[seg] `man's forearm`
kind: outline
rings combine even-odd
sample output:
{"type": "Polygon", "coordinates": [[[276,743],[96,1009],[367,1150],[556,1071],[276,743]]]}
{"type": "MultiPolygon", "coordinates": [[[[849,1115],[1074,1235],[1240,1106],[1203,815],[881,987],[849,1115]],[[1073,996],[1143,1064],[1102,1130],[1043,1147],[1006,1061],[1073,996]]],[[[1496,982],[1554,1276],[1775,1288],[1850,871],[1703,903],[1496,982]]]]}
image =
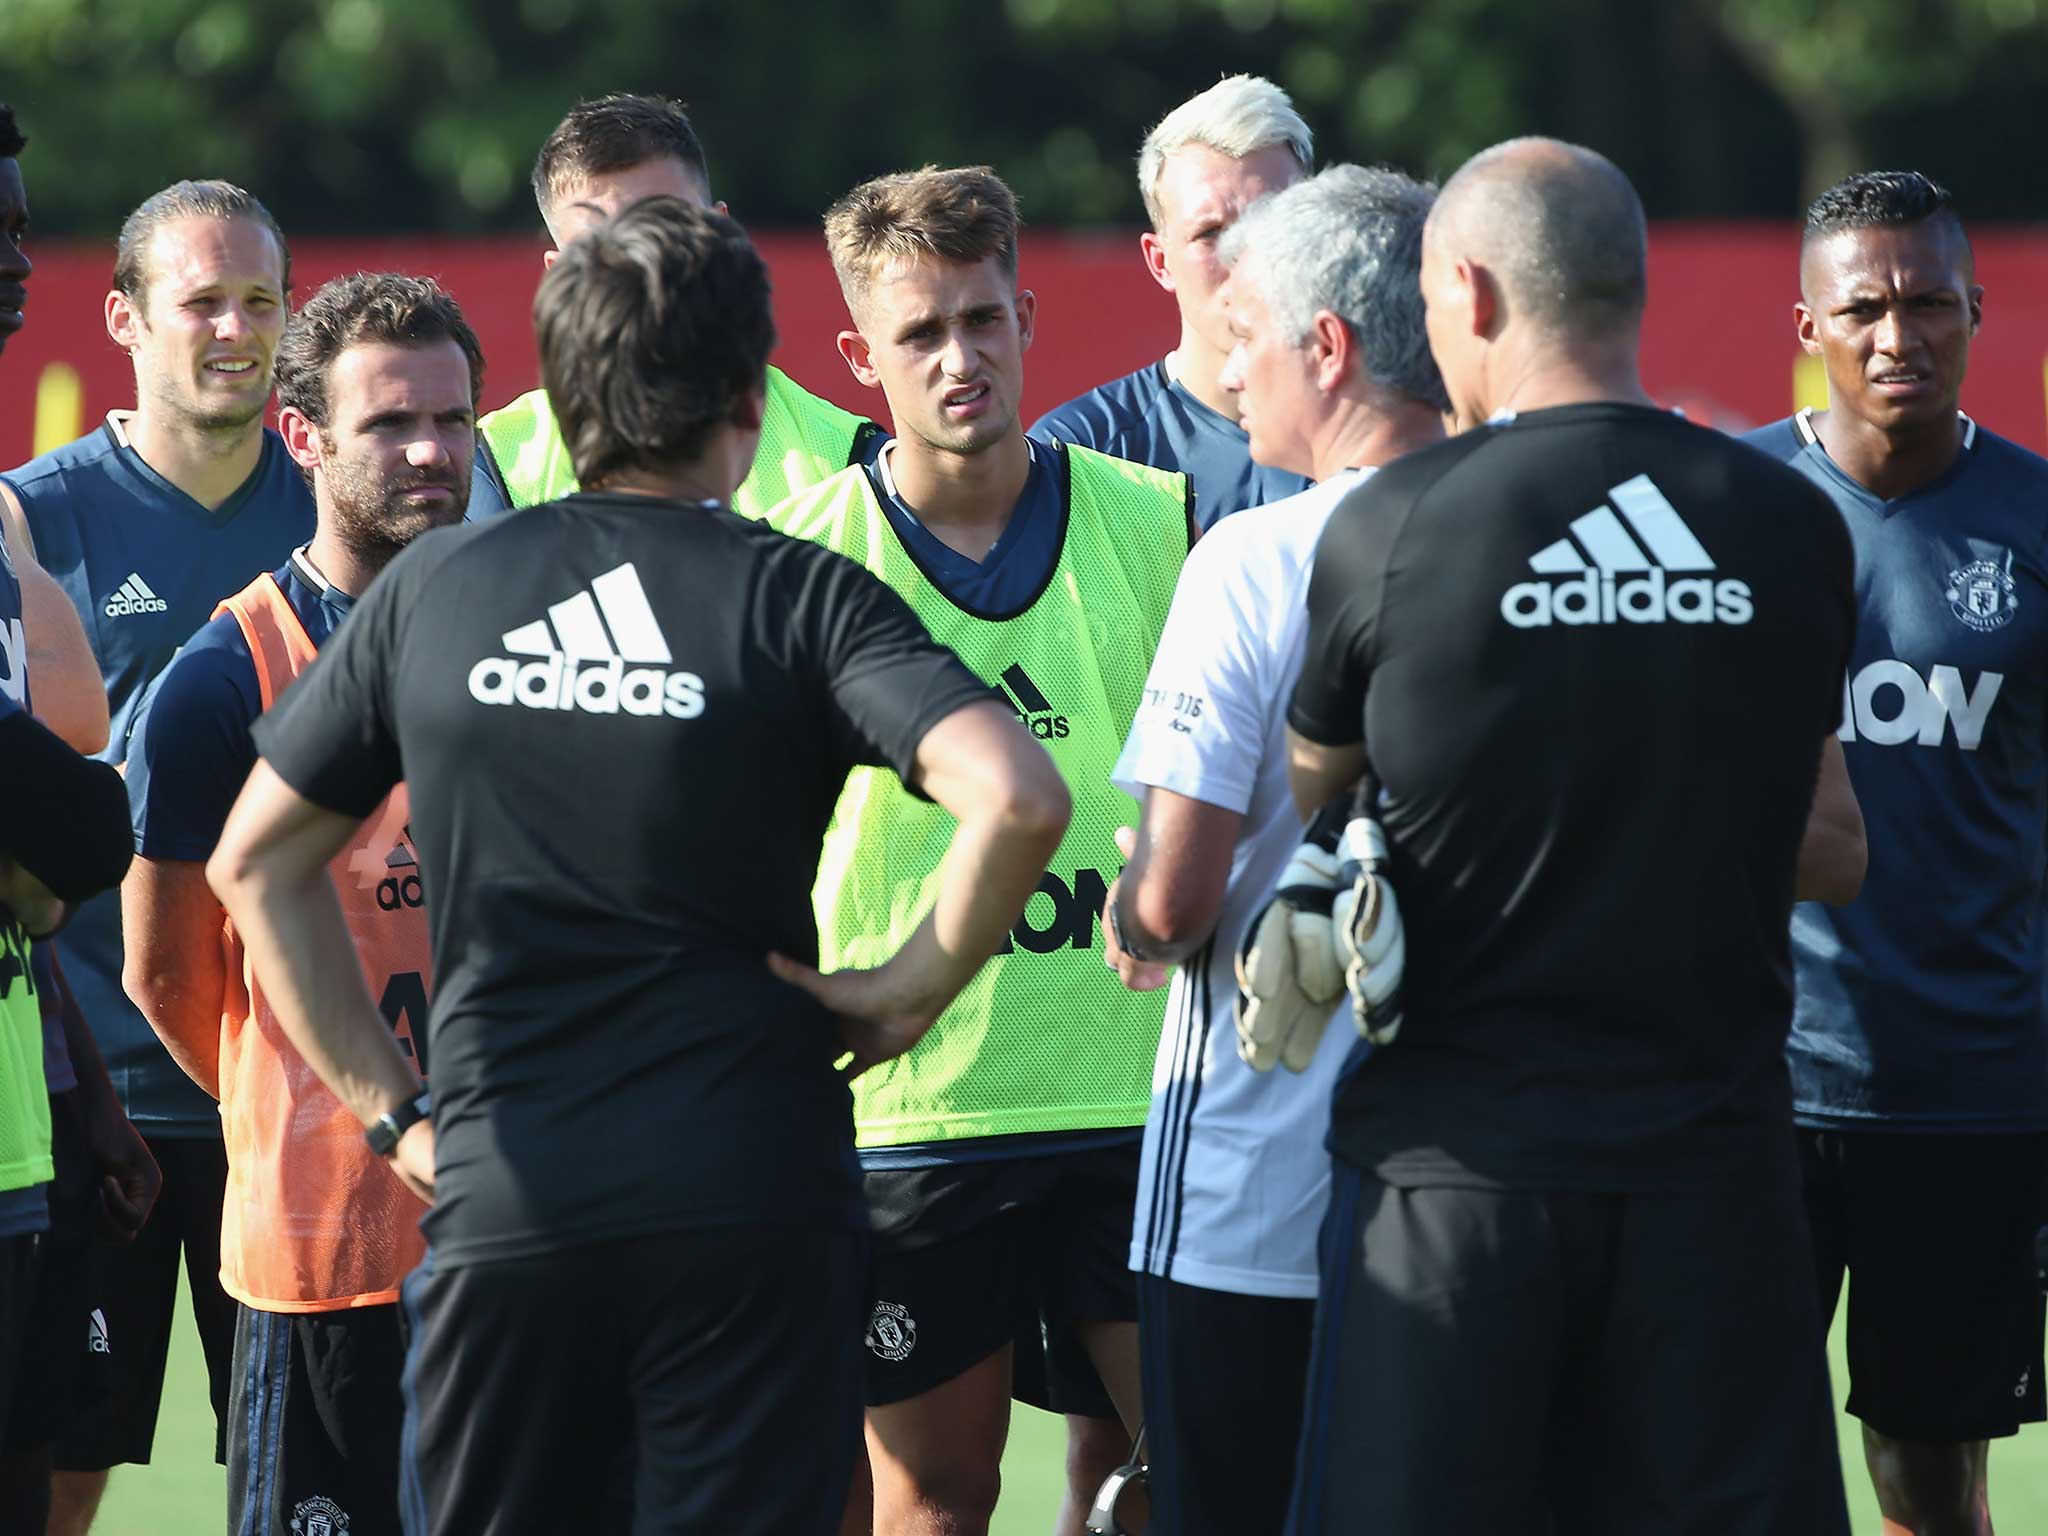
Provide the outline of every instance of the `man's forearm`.
{"type": "Polygon", "coordinates": [[[999,816],[962,820],[940,867],[938,891],[931,912],[891,963],[915,980],[915,994],[945,1001],[957,994],[999,946],[1028,901],[1060,841],[1065,822],[1064,810],[1058,818],[999,816]]]}
{"type": "Polygon", "coordinates": [[[1118,946],[1134,960],[1159,965],[1178,964],[1201,949],[1213,929],[1213,919],[1197,933],[1192,932],[1176,937],[1153,932],[1146,925],[1143,915],[1146,906],[1142,882],[1126,878],[1116,887],[1110,906],[1110,917],[1118,946]]]}
{"type": "Polygon", "coordinates": [[[243,865],[215,872],[215,887],[240,934],[252,968],[285,1035],[322,1080],[365,1126],[418,1092],[421,1081],[399,1048],[370,995],[333,886],[324,865],[305,871],[277,870],[259,854],[243,865]]]}
{"type": "Polygon", "coordinates": [[[56,946],[51,944],[51,969],[58,996],[60,1020],[67,1053],[80,1094],[80,1102],[96,1110],[109,1108],[124,1114],[88,1023],[68,985],[56,946]]]}

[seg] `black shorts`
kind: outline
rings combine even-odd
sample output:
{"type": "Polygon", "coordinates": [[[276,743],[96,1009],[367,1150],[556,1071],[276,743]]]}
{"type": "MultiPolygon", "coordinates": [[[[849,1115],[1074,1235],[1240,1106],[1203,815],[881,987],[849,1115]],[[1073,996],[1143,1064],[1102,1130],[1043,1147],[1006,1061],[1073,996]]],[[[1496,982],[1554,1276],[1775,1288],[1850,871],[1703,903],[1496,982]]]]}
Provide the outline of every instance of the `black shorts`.
{"type": "Polygon", "coordinates": [[[227,1528],[239,1536],[399,1536],[398,1478],[403,1406],[401,1383],[405,1351],[397,1305],[386,1304],[307,1314],[283,1314],[239,1306],[234,1336],[234,1374],[228,1418],[227,1528]]]}
{"type": "Polygon", "coordinates": [[[91,1369],[95,1326],[89,1297],[99,1248],[107,1239],[96,1176],[79,1115],[77,1089],[50,1095],[54,1176],[48,1190],[50,1217],[4,1442],[8,1452],[26,1452],[50,1445],[96,1417],[108,1383],[104,1372],[91,1369]]]}
{"type": "Polygon", "coordinates": [[[858,1230],[737,1227],[624,1239],[541,1255],[436,1269],[431,1253],[404,1283],[402,1301],[408,1333],[400,1496],[406,1536],[558,1536],[559,1532],[629,1528],[638,1536],[712,1532],[727,1536],[826,1536],[839,1530],[861,1433],[859,1322],[865,1298],[866,1239],[858,1230]]]}
{"type": "Polygon", "coordinates": [[[1851,1277],[1847,1323],[1848,1411],[1879,1433],[1899,1439],[1953,1444],[2009,1436],[2026,1423],[2043,1421],[2044,1304],[2034,1251],[2035,1234],[2048,1219],[2048,1135],[1928,1135],[1894,1132],[1842,1132],[1800,1129],[1805,1191],[1824,1315],[1831,1322],[1845,1272],[1851,1277]]]}
{"type": "Polygon", "coordinates": [[[121,1463],[149,1463],[174,1315],[179,1263],[184,1263],[209,1384],[209,1396],[216,1423],[216,1459],[225,1462],[224,1432],[237,1304],[219,1286],[219,1236],[226,1175],[225,1144],[218,1138],[154,1137],[147,1144],[162,1173],[162,1190],[153,1211],[131,1243],[95,1242],[86,1297],[89,1327],[76,1346],[83,1358],[84,1392],[96,1411],[75,1418],[54,1440],[53,1465],[64,1471],[99,1471],[121,1463]]]}
{"type": "Polygon", "coordinates": [[[1552,1529],[1580,1536],[1651,1536],[1709,1530],[1733,1536],[1806,1536],[1848,1529],[1806,1239],[1789,1149],[1783,1172],[1723,1191],[1620,1194],[1392,1187],[1338,1160],[1324,1229],[1321,1298],[1290,1531],[1300,1536],[1371,1530],[1390,1536],[1438,1536],[1552,1529]]]}
{"type": "Polygon", "coordinates": [[[1313,1299],[1270,1298],[1209,1290],[1144,1274],[1138,1277],[1151,1528],[1168,1536],[1234,1536],[1282,1530],[1292,1487],[1315,1312],[1313,1299]]]}
{"type": "MultiPolygon", "coordinates": [[[[0,1238],[0,1414],[6,1413],[8,1404],[16,1395],[23,1347],[33,1306],[43,1247],[43,1234],[33,1233],[0,1238]]],[[[0,1420],[0,1436],[9,1432],[6,1423],[0,1420]]]]}
{"type": "Polygon", "coordinates": [[[1141,1145],[1135,1140],[1113,1146],[915,1169],[870,1171],[864,1176],[874,1235],[871,1306],[866,1331],[867,1403],[875,1407],[908,1400],[953,1379],[1005,1345],[1015,1344],[1013,1391],[1018,1400],[1055,1412],[1114,1418],[1117,1412],[1082,1344],[1081,1329],[1088,1324],[1137,1320],[1136,1284],[1128,1260],[1141,1145]]]}

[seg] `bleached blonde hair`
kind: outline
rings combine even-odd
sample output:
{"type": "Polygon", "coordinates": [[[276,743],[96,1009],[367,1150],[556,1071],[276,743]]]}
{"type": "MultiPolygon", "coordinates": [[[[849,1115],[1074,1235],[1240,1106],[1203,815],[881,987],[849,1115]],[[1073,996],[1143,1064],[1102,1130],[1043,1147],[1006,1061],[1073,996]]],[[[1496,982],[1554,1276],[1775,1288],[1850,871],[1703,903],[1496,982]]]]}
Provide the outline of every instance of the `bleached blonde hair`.
{"type": "Polygon", "coordinates": [[[1271,146],[1284,145],[1292,152],[1305,174],[1313,171],[1313,141],[1311,131],[1284,90],[1266,78],[1243,74],[1227,77],[1172,109],[1147,133],[1138,155],[1138,181],[1142,199],[1156,230],[1162,218],[1156,188],[1167,156],[1194,143],[1238,159],[1271,146]]]}

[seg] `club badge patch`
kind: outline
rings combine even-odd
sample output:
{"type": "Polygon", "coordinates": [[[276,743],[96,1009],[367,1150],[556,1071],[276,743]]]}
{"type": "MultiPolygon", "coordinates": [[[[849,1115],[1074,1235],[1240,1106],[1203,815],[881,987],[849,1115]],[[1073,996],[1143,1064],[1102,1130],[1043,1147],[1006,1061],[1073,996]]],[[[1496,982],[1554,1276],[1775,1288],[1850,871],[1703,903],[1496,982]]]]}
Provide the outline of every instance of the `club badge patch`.
{"type": "Polygon", "coordinates": [[[1973,630],[1987,632],[2000,628],[2010,621],[2017,607],[2016,584],[2011,572],[2013,557],[2009,549],[2002,565],[1990,559],[1976,561],[1949,572],[1945,595],[1957,619],[1973,630]]]}
{"type": "Polygon", "coordinates": [[[314,1497],[294,1505],[290,1528],[295,1536],[348,1536],[350,1527],[349,1516],[336,1502],[324,1497],[314,1497]]]}
{"type": "Polygon", "coordinates": [[[866,1334],[866,1344],[877,1356],[892,1363],[900,1363],[908,1358],[914,1350],[918,1327],[905,1306],[897,1303],[878,1301],[874,1308],[866,1334]]]}

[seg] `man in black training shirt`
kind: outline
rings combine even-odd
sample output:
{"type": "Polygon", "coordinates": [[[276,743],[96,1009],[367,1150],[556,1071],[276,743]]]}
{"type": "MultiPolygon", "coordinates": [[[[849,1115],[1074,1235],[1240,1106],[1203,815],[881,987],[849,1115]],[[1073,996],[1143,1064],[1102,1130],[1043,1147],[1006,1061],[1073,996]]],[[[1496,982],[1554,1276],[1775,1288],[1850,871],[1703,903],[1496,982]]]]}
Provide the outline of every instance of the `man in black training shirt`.
{"type": "Polygon", "coordinates": [[[208,870],[291,1039],[425,1194],[430,1254],[402,1293],[410,1324],[406,1525],[416,1535],[565,1531],[589,1520],[606,1467],[630,1460],[635,1532],[833,1532],[860,1432],[866,1229],[844,1078],[908,1048],[993,950],[1022,908],[1065,829],[1068,798],[1047,756],[893,594],[848,560],[734,516],[725,505],[754,458],[772,330],[765,268],[732,221],[663,197],[638,205],[566,249],[535,300],[543,376],[584,494],[418,540],[374,582],[347,626],[255,733],[261,756],[208,870]],[[817,976],[810,885],[833,804],[853,764],[885,765],[961,819],[933,910],[902,950],[879,969],[817,976]],[[323,869],[355,824],[402,775],[433,926],[432,1121],[409,1124],[418,1084],[361,983],[323,869]]]}
{"type": "Polygon", "coordinates": [[[1333,1104],[1335,1176],[1294,1528],[1301,1533],[1703,1532],[1812,1536],[1841,1483],[1822,1435],[1820,1341],[1782,1057],[1790,1012],[1788,916],[1825,739],[1835,729],[1853,622],[1850,549],[1840,517],[1810,485],[1735,442],[1653,407],[1636,368],[1646,269],[1643,213],[1628,180],[1600,155],[1550,140],[1517,140],[1480,154],[1446,184],[1427,223],[1421,273],[1431,345],[1460,418],[1487,425],[1394,462],[1340,503],[1317,548],[1305,664],[1289,715],[1296,803],[1311,810],[1364,772],[1387,844],[1408,946],[1400,1032],[1349,1063],[1333,1104]]]}

